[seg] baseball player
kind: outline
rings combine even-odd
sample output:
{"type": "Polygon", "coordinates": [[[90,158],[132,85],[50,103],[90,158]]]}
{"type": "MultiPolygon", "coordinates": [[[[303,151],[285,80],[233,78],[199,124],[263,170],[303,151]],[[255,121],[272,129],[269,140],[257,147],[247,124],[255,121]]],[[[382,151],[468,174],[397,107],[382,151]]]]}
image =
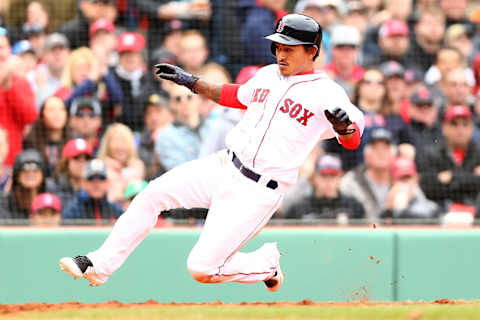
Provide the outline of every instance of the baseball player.
{"type": "Polygon", "coordinates": [[[252,283],[263,281],[269,291],[277,291],[282,284],[284,275],[280,267],[280,254],[275,243],[266,243],[255,251],[246,253],[238,251],[264,227],[280,205],[286,191],[296,182],[299,168],[319,140],[335,137],[346,148],[353,149],[359,146],[364,125],[362,113],[350,102],[344,90],[323,72],[313,72],[313,63],[318,54],[322,36],[321,26],[310,17],[298,14],[290,14],[283,17],[277,24],[275,33],[265,38],[272,41],[271,50],[276,57],[278,63],[263,67],[244,85],[225,84],[221,86],[212,84],[186,72],[177,66],[161,64],[155,66],[158,78],[172,81],[227,107],[246,109],[244,117],[226,136],[226,150],[180,165],[152,181],[143,191],[136,196],[127,210],[117,221],[111,233],[100,248],[83,256],[65,257],[60,260],[60,267],[75,278],[84,277],[94,286],[101,285],[122,265],[129,255],[154,227],[161,211],[182,207],[186,208],[199,207],[209,208],[203,231],[188,257],[187,268],[194,279],[203,283],[237,282],[252,283]]]}

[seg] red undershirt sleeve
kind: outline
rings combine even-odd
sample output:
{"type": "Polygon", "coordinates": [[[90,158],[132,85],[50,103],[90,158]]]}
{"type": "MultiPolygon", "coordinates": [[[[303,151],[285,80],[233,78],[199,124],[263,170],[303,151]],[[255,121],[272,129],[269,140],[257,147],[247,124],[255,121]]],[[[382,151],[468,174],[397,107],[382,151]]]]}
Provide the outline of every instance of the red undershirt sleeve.
{"type": "Polygon", "coordinates": [[[219,104],[223,106],[234,108],[243,109],[247,109],[247,106],[246,106],[239,101],[237,97],[237,93],[240,87],[240,85],[234,84],[224,84],[221,89],[220,99],[219,104]]]}
{"type": "Polygon", "coordinates": [[[342,140],[342,136],[339,136],[339,139],[340,143],[344,148],[352,150],[357,149],[361,142],[361,137],[360,130],[357,124],[355,123],[353,123],[354,127],[355,127],[355,131],[349,140],[345,141],[342,140]]]}

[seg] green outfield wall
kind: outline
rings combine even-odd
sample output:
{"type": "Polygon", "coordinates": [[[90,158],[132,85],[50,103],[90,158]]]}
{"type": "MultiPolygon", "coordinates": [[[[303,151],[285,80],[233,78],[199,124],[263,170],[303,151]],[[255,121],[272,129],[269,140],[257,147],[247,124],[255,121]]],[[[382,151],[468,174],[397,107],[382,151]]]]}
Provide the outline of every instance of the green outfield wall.
{"type": "Polygon", "coordinates": [[[86,253],[102,244],[109,231],[105,229],[64,229],[46,230],[10,229],[0,229],[0,304],[35,302],[55,302],[76,301],[88,303],[116,300],[123,302],[139,302],[151,299],[161,302],[200,302],[221,300],[226,303],[248,301],[299,301],[305,299],[316,301],[358,301],[364,299],[379,301],[453,299],[480,299],[480,230],[382,229],[338,229],[334,228],[304,229],[266,229],[244,247],[244,251],[254,250],[266,242],[277,241],[282,255],[282,268],[286,275],[284,286],[276,293],[271,293],[264,289],[263,284],[199,284],[191,278],[186,268],[186,259],[200,233],[200,229],[161,229],[153,231],[106,284],[100,287],[90,287],[85,279],[74,280],[58,268],[59,257],[86,253]]]}

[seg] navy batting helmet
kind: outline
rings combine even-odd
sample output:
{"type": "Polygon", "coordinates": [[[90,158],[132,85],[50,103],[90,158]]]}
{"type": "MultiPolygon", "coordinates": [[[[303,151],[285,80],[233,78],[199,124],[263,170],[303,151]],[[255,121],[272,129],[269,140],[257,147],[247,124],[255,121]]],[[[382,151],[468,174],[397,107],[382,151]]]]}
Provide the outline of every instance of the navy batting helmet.
{"type": "MultiPolygon", "coordinates": [[[[314,19],[308,16],[300,14],[287,14],[278,21],[275,29],[275,33],[267,36],[265,38],[272,41],[271,50],[273,55],[275,55],[276,46],[275,43],[279,43],[287,45],[316,45],[320,51],[320,45],[322,38],[322,28],[314,19]]],[[[318,51],[314,58],[315,59],[318,55],[318,51]]]]}

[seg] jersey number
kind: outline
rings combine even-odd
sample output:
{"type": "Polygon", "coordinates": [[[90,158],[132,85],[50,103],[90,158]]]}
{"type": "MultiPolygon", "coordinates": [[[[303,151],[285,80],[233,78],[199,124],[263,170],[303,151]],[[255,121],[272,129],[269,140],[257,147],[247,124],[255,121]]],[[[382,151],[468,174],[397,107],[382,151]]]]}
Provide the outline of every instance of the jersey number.
{"type": "Polygon", "coordinates": [[[313,113],[307,109],[302,107],[302,105],[298,103],[296,105],[292,99],[286,98],[283,102],[282,107],[281,105],[280,111],[287,113],[290,117],[295,119],[295,117],[297,121],[304,126],[306,126],[309,118],[310,118],[315,114],[313,113]],[[302,115],[302,111],[303,109],[303,113],[302,115]]]}

